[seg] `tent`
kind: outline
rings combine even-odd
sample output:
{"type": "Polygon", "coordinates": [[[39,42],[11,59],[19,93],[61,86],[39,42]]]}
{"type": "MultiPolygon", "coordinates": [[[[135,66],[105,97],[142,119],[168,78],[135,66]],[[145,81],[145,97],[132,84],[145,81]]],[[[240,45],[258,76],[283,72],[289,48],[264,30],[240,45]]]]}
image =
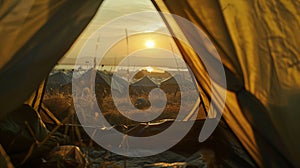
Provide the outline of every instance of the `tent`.
{"type": "Polygon", "coordinates": [[[167,93],[171,94],[172,92],[175,96],[177,92],[181,90],[180,89],[178,83],[177,83],[175,78],[174,77],[170,77],[164,80],[160,83],[160,88],[167,93]]]}
{"type": "Polygon", "coordinates": [[[83,87],[92,87],[88,85],[90,81],[91,80],[95,80],[95,89],[103,89],[107,91],[108,92],[110,92],[111,89],[115,90],[118,92],[122,92],[122,91],[125,87],[127,84],[127,82],[123,79],[120,77],[116,75],[114,76],[114,80],[112,81],[112,75],[106,72],[90,69],[82,74],[82,75],[73,79],[76,81],[78,81],[80,86],[83,87]],[[112,82],[115,82],[114,83],[113,88],[111,88],[112,84],[112,82]]]}
{"type": "Polygon", "coordinates": [[[144,76],[144,77],[138,80],[131,84],[132,87],[139,87],[143,86],[148,87],[156,87],[157,85],[150,77],[146,76],[144,76]]]}
{"type": "MultiPolygon", "coordinates": [[[[299,74],[299,70],[293,59],[299,55],[299,50],[295,48],[300,42],[298,38],[294,38],[299,30],[299,15],[293,10],[300,6],[290,1],[274,1],[270,3],[246,1],[200,1],[166,1],[156,1],[157,9],[164,11],[168,11],[188,19],[201,28],[207,33],[217,47],[217,49],[221,56],[226,75],[228,85],[225,111],[223,113],[224,118],[232,130],[237,136],[250,154],[259,165],[263,167],[274,167],[299,166],[299,160],[295,158],[299,155],[300,149],[297,143],[300,137],[293,132],[298,130],[299,126],[295,120],[300,114],[296,112],[299,106],[293,102],[299,99],[299,81],[297,77],[299,74]],[[290,17],[295,19],[285,19],[290,17]]],[[[201,88],[207,92],[207,98],[211,96],[204,84],[208,79],[203,68],[196,56],[186,55],[184,57],[194,72],[201,88]]],[[[196,48],[197,43],[191,38],[189,38],[191,45],[196,48]]],[[[198,34],[195,32],[183,32],[187,36],[192,33],[194,37],[198,34]]],[[[183,49],[186,53],[190,53],[187,49],[183,49]]],[[[179,27],[185,27],[179,23],[179,27]]],[[[178,42],[178,45],[183,45],[178,42]]]]}
{"type": "MultiPolygon", "coordinates": [[[[108,84],[109,84],[109,89],[112,90],[110,89],[117,91],[119,93],[120,93],[125,89],[128,84],[128,83],[124,78],[123,80],[120,76],[116,75],[113,76],[113,75],[106,72],[107,73],[100,71],[98,71],[97,74],[100,77],[108,84]],[[111,79],[114,78],[114,80],[111,79]],[[115,83],[112,83],[113,82],[115,83]]],[[[97,77],[96,78],[97,80],[97,77]]]]}
{"type": "MultiPolygon", "coordinates": [[[[222,117],[226,123],[259,167],[300,167],[300,145],[298,145],[300,138],[299,132],[300,126],[298,122],[299,116],[300,85],[299,74],[300,17],[298,11],[300,4],[292,0],[255,1],[225,0],[213,0],[209,1],[199,0],[151,0],[158,11],[170,12],[187,19],[199,27],[205,32],[216,47],[222,61],[226,76],[227,88],[220,86],[216,89],[226,91],[226,97],[225,107],[222,117]]],[[[92,18],[102,2],[101,0],[79,1],[68,1],[64,0],[56,1],[7,1],[1,3],[0,20],[0,51],[1,55],[0,68],[1,97],[0,95],[1,118],[20,106],[35,91],[56,63],[67,51],[92,18]]],[[[203,101],[207,103],[213,95],[209,86],[210,82],[218,82],[217,77],[214,81],[210,80],[203,63],[195,53],[179,41],[175,39],[177,45],[185,60],[194,73],[198,83],[203,101]]],[[[193,38],[199,35],[197,31],[189,30],[188,32],[183,24],[167,17],[161,16],[173,34],[175,29],[179,27],[194,49],[198,43],[193,38]]],[[[215,61],[214,53],[204,46],[200,46],[212,57],[206,58],[210,61],[215,61]]],[[[220,106],[216,100],[215,105],[217,111],[220,106]]]]}
{"type": "MultiPolygon", "coordinates": [[[[110,83],[109,77],[108,75],[103,73],[104,72],[100,72],[96,70],[91,69],[85,72],[80,76],[75,78],[74,80],[78,80],[83,82],[93,80],[95,80],[95,84],[103,85],[103,87],[109,87],[110,83]]],[[[86,82],[85,84],[87,84],[86,82]]]]}
{"type": "Polygon", "coordinates": [[[175,75],[163,80],[160,84],[160,88],[164,90],[164,91],[168,93],[172,93],[174,94],[178,91],[180,91],[179,85],[177,81],[175,80],[179,80],[186,86],[188,90],[186,90],[186,91],[194,89],[195,88],[191,86],[194,86],[193,81],[190,81],[192,80],[186,78],[185,76],[188,76],[188,73],[186,72],[182,72],[184,73],[179,73],[175,74],[175,75]]]}
{"type": "Polygon", "coordinates": [[[115,74],[115,75],[110,77],[111,83],[111,87],[113,87],[112,89],[118,92],[118,93],[122,93],[124,90],[129,84],[129,82],[125,79],[121,77],[120,76],[115,74]],[[113,81],[112,79],[113,77],[113,81]],[[113,82],[115,83],[112,83],[113,82]]]}
{"type": "Polygon", "coordinates": [[[132,91],[138,94],[148,93],[153,89],[158,87],[158,85],[151,79],[147,76],[144,76],[144,77],[136,81],[130,85],[130,89],[132,89],[132,91]]]}
{"type": "Polygon", "coordinates": [[[72,82],[72,76],[69,76],[69,75],[65,73],[60,71],[50,75],[47,80],[47,87],[54,88],[61,86],[66,85],[72,82]]]}

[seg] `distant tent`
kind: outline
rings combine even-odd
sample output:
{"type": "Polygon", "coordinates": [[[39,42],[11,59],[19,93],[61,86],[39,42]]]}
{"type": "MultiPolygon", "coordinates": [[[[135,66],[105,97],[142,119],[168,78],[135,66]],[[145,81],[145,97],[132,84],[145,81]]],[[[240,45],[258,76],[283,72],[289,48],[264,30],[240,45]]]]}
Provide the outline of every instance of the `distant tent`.
{"type": "Polygon", "coordinates": [[[123,92],[126,87],[127,84],[128,86],[128,82],[116,75],[115,74],[114,80],[114,84],[113,86],[112,83],[112,75],[102,71],[99,71],[89,70],[83,74],[79,77],[74,79],[77,83],[78,82],[76,86],[80,86],[81,88],[88,87],[93,87],[89,85],[91,81],[91,80],[95,80],[95,87],[97,95],[107,96],[110,95],[112,89],[120,93],[123,92]]]}
{"type": "Polygon", "coordinates": [[[108,95],[109,93],[108,94],[110,87],[110,81],[108,75],[105,74],[96,70],[90,69],[82,74],[82,75],[73,79],[73,85],[74,89],[79,90],[75,93],[80,94],[82,90],[83,91],[84,88],[88,88],[92,90],[95,90],[96,95],[100,97],[98,98],[102,98],[108,95]]]}
{"type": "Polygon", "coordinates": [[[58,72],[57,72],[49,76],[47,82],[47,87],[50,88],[55,88],[60,87],[64,85],[70,84],[72,81],[72,76],[70,76],[67,74],[61,71],[60,71],[58,72]]]}
{"type": "Polygon", "coordinates": [[[181,73],[176,73],[172,76],[160,82],[160,88],[167,92],[168,93],[175,93],[176,91],[180,91],[180,87],[179,89],[180,84],[186,86],[183,88],[187,90],[184,91],[187,91],[195,88],[195,85],[192,80],[193,80],[188,72],[179,72],[181,73]]]}
{"type": "Polygon", "coordinates": [[[123,92],[126,87],[127,84],[128,86],[128,82],[126,81],[120,77],[116,75],[114,76],[114,80],[112,80],[112,74],[108,74],[107,72],[99,71],[98,71],[96,76],[96,80],[97,78],[96,82],[99,82],[99,79],[98,78],[103,79],[105,81],[109,88],[109,94],[111,91],[111,89],[116,91],[120,93],[123,92]],[[113,86],[112,83],[112,82],[114,82],[113,86]]]}
{"type": "Polygon", "coordinates": [[[113,81],[115,82],[113,84],[111,83],[111,86],[115,86],[111,89],[118,91],[119,93],[123,93],[128,86],[129,86],[129,82],[125,79],[124,79],[121,77],[117,75],[113,75],[115,76],[111,76],[111,78],[114,77],[114,80],[110,82],[114,82],[113,81]]]}
{"type": "Polygon", "coordinates": [[[136,94],[140,95],[141,94],[148,93],[153,89],[158,87],[158,85],[151,79],[147,76],[145,76],[139,80],[136,81],[130,85],[130,89],[136,94]]]}
{"type": "Polygon", "coordinates": [[[111,79],[109,75],[103,72],[99,71],[97,71],[96,74],[95,81],[96,85],[101,85],[101,86],[106,88],[106,89],[110,88],[111,83],[111,79]]]}
{"type": "Polygon", "coordinates": [[[180,89],[179,85],[174,77],[170,77],[166,79],[161,82],[160,87],[163,91],[169,94],[174,94],[175,96],[177,92],[181,90],[180,89]]]}
{"type": "Polygon", "coordinates": [[[89,70],[85,72],[81,75],[78,77],[74,77],[74,82],[78,82],[82,84],[80,85],[86,85],[84,86],[89,87],[91,86],[87,86],[93,81],[90,80],[94,80],[95,84],[102,85],[104,87],[109,87],[110,83],[110,80],[108,75],[98,71],[90,69],[91,70],[89,70]]]}
{"type": "Polygon", "coordinates": [[[64,72],[68,77],[72,79],[74,70],[66,70],[68,71],[64,71],[64,72]]]}

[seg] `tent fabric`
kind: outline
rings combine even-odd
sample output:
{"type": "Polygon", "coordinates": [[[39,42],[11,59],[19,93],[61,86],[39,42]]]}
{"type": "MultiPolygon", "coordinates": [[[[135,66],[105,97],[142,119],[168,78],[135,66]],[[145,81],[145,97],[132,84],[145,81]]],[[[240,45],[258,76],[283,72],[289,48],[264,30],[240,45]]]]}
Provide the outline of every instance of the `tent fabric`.
{"type": "MultiPolygon", "coordinates": [[[[300,140],[298,118],[300,81],[299,76],[299,47],[300,39],[296,37],[300,32],[300,17],[298,11],[300,4],[291,0],[251,1],[227,0],[213,0],[209,1],[199,0],[174,1],[169,0],[152,0],[159,10],[174,13],[187,19],[204,30],[212,41],[221,57],[227,79],[227,89],[220,85],[215,88],[221,92],[226,91],[226,105],[224,110],[223,117],[232,130],[252,157],[260,167],[300,167],[300,162],[297,158],[300,154],[298,142],[300,140]]],[[[66,52],[94,15],[102,1],[98,0],[83,1],[51,0],[7,1],[1,1],[0,12],[0,52],[1,56],[0,69],[1,97],[0,95],[1,118],[23,103],[40,84],[57,62],[66,52]]],[[[205,106],[209,103],[212,96],[211,87],[211,82],[218,83],[218,74],[216,69],[216,76],[212,82],[202,62],[194,52],[184,44],[175,40],[185,59],[194,73],[198,81],[205,106]]],[[[179,27],[194,48],[197,44],[197,31],[185,31],[185,25],[165,19],[171,31],[179,27]]],[[[215,61],[215,53],[210,53],[209,46],[202,46],[210,57],[205,57],[210,61],[215,61]]],[[[217,111],[221,111],[219,99],[212,100],[217,111]]],[[[209,117],[215,116],[208,113],[209,117]]]]}
{"type": "Polygon", "coordinates": [[[48,152],[54,147],[58,144],[62,144],[66,143],[66,138],[63,134],[57,133],[53,134],[47,138],[49,132],[41,119],[39,115],[33,108],[28,105],[23,105],[16,110],[12,112],[3,119],[1,119],[0,126],[0,131],[1,135],[5,135],[5,138],[1,138],[0,142],[11,158],[15,166],[20,166],[25,161],[29,163],[32,160],[38,160],[44,154],[48,152]],[[34,144],[36,145],[45,140],[47,141],[39,146],[32,146],[34,144]],[[29,155],[28,154],[31,148],[34,147],[31,154],[29,155]]]}
{"type": "MultiPolygon", "coordinates": [[[[173,1],[169,0],[155,0],[153,1],[159,10],[176,14],[187,19],[202,29],[209,37],[217,49],[222,61],[225,71],[228,87],[219,89],[227,89],[226,94],[226,106],[224,110],[223,117],[244,146],[255,160],[260,167],[283,167],[300,166],[300,162],[297,158],[300,154],[299,144],[300,136],[296,133],[299,128],[298,119],[300,114],[298,113],[299,103],[294,103],[299,100],[300,81],[299,77],[299,56],[300,52],[299,48],[300,40],[297,36],[300,32],[300,16],[298,11],[300,4],[290,0],[255,1],[221,0],[206,1],[202,0],[173,1]]],[[[211,97],[210,87],[208,83],[209,77],[200,59],[177,40],[177,42],[185,59],[196,76],[201,88],[204,92],[206,97],[211,97]]],[[[177,22],[183,33],[188,37],[192,34],[195,38],[198,33],[185,31],[185,26],[177,22]]],[[[165,19],[171,30],[175,23],[169,20],[165,19]]],[[[195,44],[192,38],[187,38],[193,48],[195,44]]],[[[214,54],[209,54],[213,58],[214,54]]]]}
{"type": "Polygon", "coordinates": [[[89,22],[94,15],[102,1],[100,0],[83,1],[77,0],[73,1],[61,0],[42,0],[14,1],[6,0],[1,2],[0,13],[0,32],[1,36],[0,43],[0,54],[1,58],[0,65],[0,81],[1,85],[0,92],[1,92],[0,101],[1,112],[0,117],[2,117],[23,103],[45,78],[61,56],[62,57],[89,22]]]}
{"type": "Polygon", "coordinates": [[[55,167],[64,168],[73,167],[80,168],[84,168],[88,167],[88,160],[87,160],[82,152],[79,147],[67,145],[63,146],[60,146],[55,148],[46,156],[45,160],[42,164],[41,167],[44,168],[51,168],[55,167]]]}

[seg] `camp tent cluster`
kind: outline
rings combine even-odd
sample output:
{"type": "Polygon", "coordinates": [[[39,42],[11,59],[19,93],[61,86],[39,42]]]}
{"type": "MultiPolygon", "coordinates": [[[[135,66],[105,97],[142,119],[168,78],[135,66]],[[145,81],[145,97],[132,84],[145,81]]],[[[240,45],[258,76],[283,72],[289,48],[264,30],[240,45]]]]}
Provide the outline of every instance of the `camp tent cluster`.
{"type": "MultiPolygon", "coordinates": [[[[65,71],[59,71],[51,73],[47,79],[46,87],[46,91],[52,92],[54,91],[72,93],[72,77],[75,83],[77,81],[82,88],[89,87],[91,86],[86,83],[93,79],[95,82],[96,88],[102,89],[101,92],[109,92],[112,90],[116,91],[117,93],[121,93],[128,86],[137,93],[135,94],[149,93],[152,89],[156,88],[160,88],[167,93],[172,93],[180,90],[179,85],[175,78],[168,73],[167,78],[163,78],[163,80],[158,81],[158,79],[154,79],[147,75],[142,76],[139,78],[131,81],[127,81],[128,79],[123,78],[119,76],[109,72],[105,71],[101,71],[90,69],[79,76],[73,78],[73,70],[65,71]],[[94,72],[95,76],[92,76],[94,72]]],[[[184,77],[176,77],[182,80],[188,85],[193,85],[191,81],[183,80],[184,77]]],[[[101,95],[104,96],[109,96],[107,95],[101,95]]],[[[177,74],[176,76],[181,76],[177,74]]]]}
{"type": "MultiPolygon", "coordinates": [[[[152,0],[153,3],[158,11],[169,12],[185,18],[199,27],[206,33],[217,49],[222,61],[226,76],[227,88],[218,87],[214,89],[226,91],[226,100],[223,112],[223,119],[259,167],[300,167],[300,145],[298,144],[300,140],[299,132],[300,128],[299,119],[300,81],[299,74],[300,17],[299,13],[300,5],[297,1],[289,0],[256,1],[224,0],[212,0],[208,1],[200,0],[152,0]]],[[[69,1],[65,0],[55,1],[44,0],[18,1],[12,1],[6,0],[1,3],[0,12],[0,51],[1,55],[0,68],[0,98],[1,118],[12,112],[25,102],[35,91],[39,92],[39,86],[57,62],[68,50],[96,13],[100,6],[102,0],[78,1],[69,1]]],[[[204,102],[213,101],[217,110],[221,110],[217,101],[211,100],[212,94],[210,87],[210,79],[202,62],[191,48],[187,48],[179,41],[175,41],[185,60],[195,75],[204,102]]],[[[187,32],[181,23],[166,17],[161,15],[170,31],[174,33],[173,29],[179,27],[194,49],[198,45],[192,37],[198,37],[197,32],[187,32]]],[[[207,48],[211,61],[215,58],[211,50],[207,48]]]]}

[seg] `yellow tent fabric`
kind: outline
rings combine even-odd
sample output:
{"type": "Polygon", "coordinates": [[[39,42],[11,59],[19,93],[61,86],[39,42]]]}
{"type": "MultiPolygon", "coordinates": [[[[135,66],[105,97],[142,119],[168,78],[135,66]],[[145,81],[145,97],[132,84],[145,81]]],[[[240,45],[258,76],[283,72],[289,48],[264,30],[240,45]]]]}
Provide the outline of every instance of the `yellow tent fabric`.
{"type": "Polygon", "coordinates": [[[1,59],[0,64],[0,81],[1,85],[0,92],[0,105],[1,109],[0,118],[9,112],[21,105],[33,92],[46,77],[57,62],[65,53],[92,18],[100,5],[102,1],[100,0],[83,1],[79,0],[72,1],[62,0],[39,0],[17,1],[3,0],[0,6],[0,55],[1,59]]]}
{"type": "MultiPolygon", "coordinates": [[[[300,146],[296,144],[300,140],[298,119],[300,115],[297,110],[300,106],[300,83],[299,72],[300,38],[298,38],[300,31],[300,2],[289,0],[253,1],[247,0],[212,0],[208,1],[202,0],[152,0],[159,10],[176,14],[189,20],[204,30],[214,44],[220,54],[227,78],[227,88],[216,86],[220,93],[225,92],[227,97],[223,117],[229,126],[246,149],[260,167],[300,167],[300,146]]],[[[0,118],[23,103],[41,83],[56,63],[66,52],[89,22],[101,4],[102,0],[91,0],[87,1],[77,0],[70,1],[64,0],[42,0],[12,1],[6,0],[1,2],[0,11],[0,81],[1,85],[0,92],[0,118]]],[[[206,105],[209,104],[211,96],[210,79],[202,62],[192,50],[180,42],[176,41],[186,61],[194,72],[201,88],[201,94],[206,105]]],[[[197,36],[196,32],[185,31],[184,26],[169,18],[164,18],[171,31],[180,28],[186,37],[197,36]]],[[[217,110],[220,110],[219,99],[213,100],[217,110]]],[[[192,37],[188,39],[193,47],[197,44],[192,37]]],[[[210,53],[210,60],[214,59],[214,53],[210,53]]],[[[209,117],[216,116],[209,113],[209,117]]],[[[218,83],[217,79],[211,82],[218,83]]]]}
{"type": "MultiPolygon", "coordinates": [[[[210,0],[212,1],[198,0],[175,1],[169,0],[152,0],[160,11],[176,14],[187,19],[203,29],[213,42],[220,55],[225,68],[228,86],[227,93],[226,106],[224,110],[223,116],[232,130],[237,136],[248,151],[260,167],[275,167],[300,166],[300,162],[297,158],[300,154],[300,148],[298,144],[300,137],[297,133],[300,127],[297,120],[300,116],[298,112],[300,105],[296,102],[300,100],[299,56],[300,50],[297,46],[300,46],[300,18],[299,14],[300,4],[290,0],[253,1],[225,0],[210,0]]],[[[197,55],[193,54],[186,47],[181,47],[185,59],[191,67],[207,97],[211,96],[210,89],[206,82],[209,78],[202,64],[197,55]]],[[[184,32],[184,25],[177,23],[187,37],[191,32],[184,32]]],[[[166,20],[172,30],[175,23],[167,19],[166,20]]],[[[191,43],[193,47],[193,39],[188,39],[191,43]]],[[[198,36],[193,31],[193,36],[198,36]]],[[[184,46],[179,41],[178,45],[184,46]]]]}

